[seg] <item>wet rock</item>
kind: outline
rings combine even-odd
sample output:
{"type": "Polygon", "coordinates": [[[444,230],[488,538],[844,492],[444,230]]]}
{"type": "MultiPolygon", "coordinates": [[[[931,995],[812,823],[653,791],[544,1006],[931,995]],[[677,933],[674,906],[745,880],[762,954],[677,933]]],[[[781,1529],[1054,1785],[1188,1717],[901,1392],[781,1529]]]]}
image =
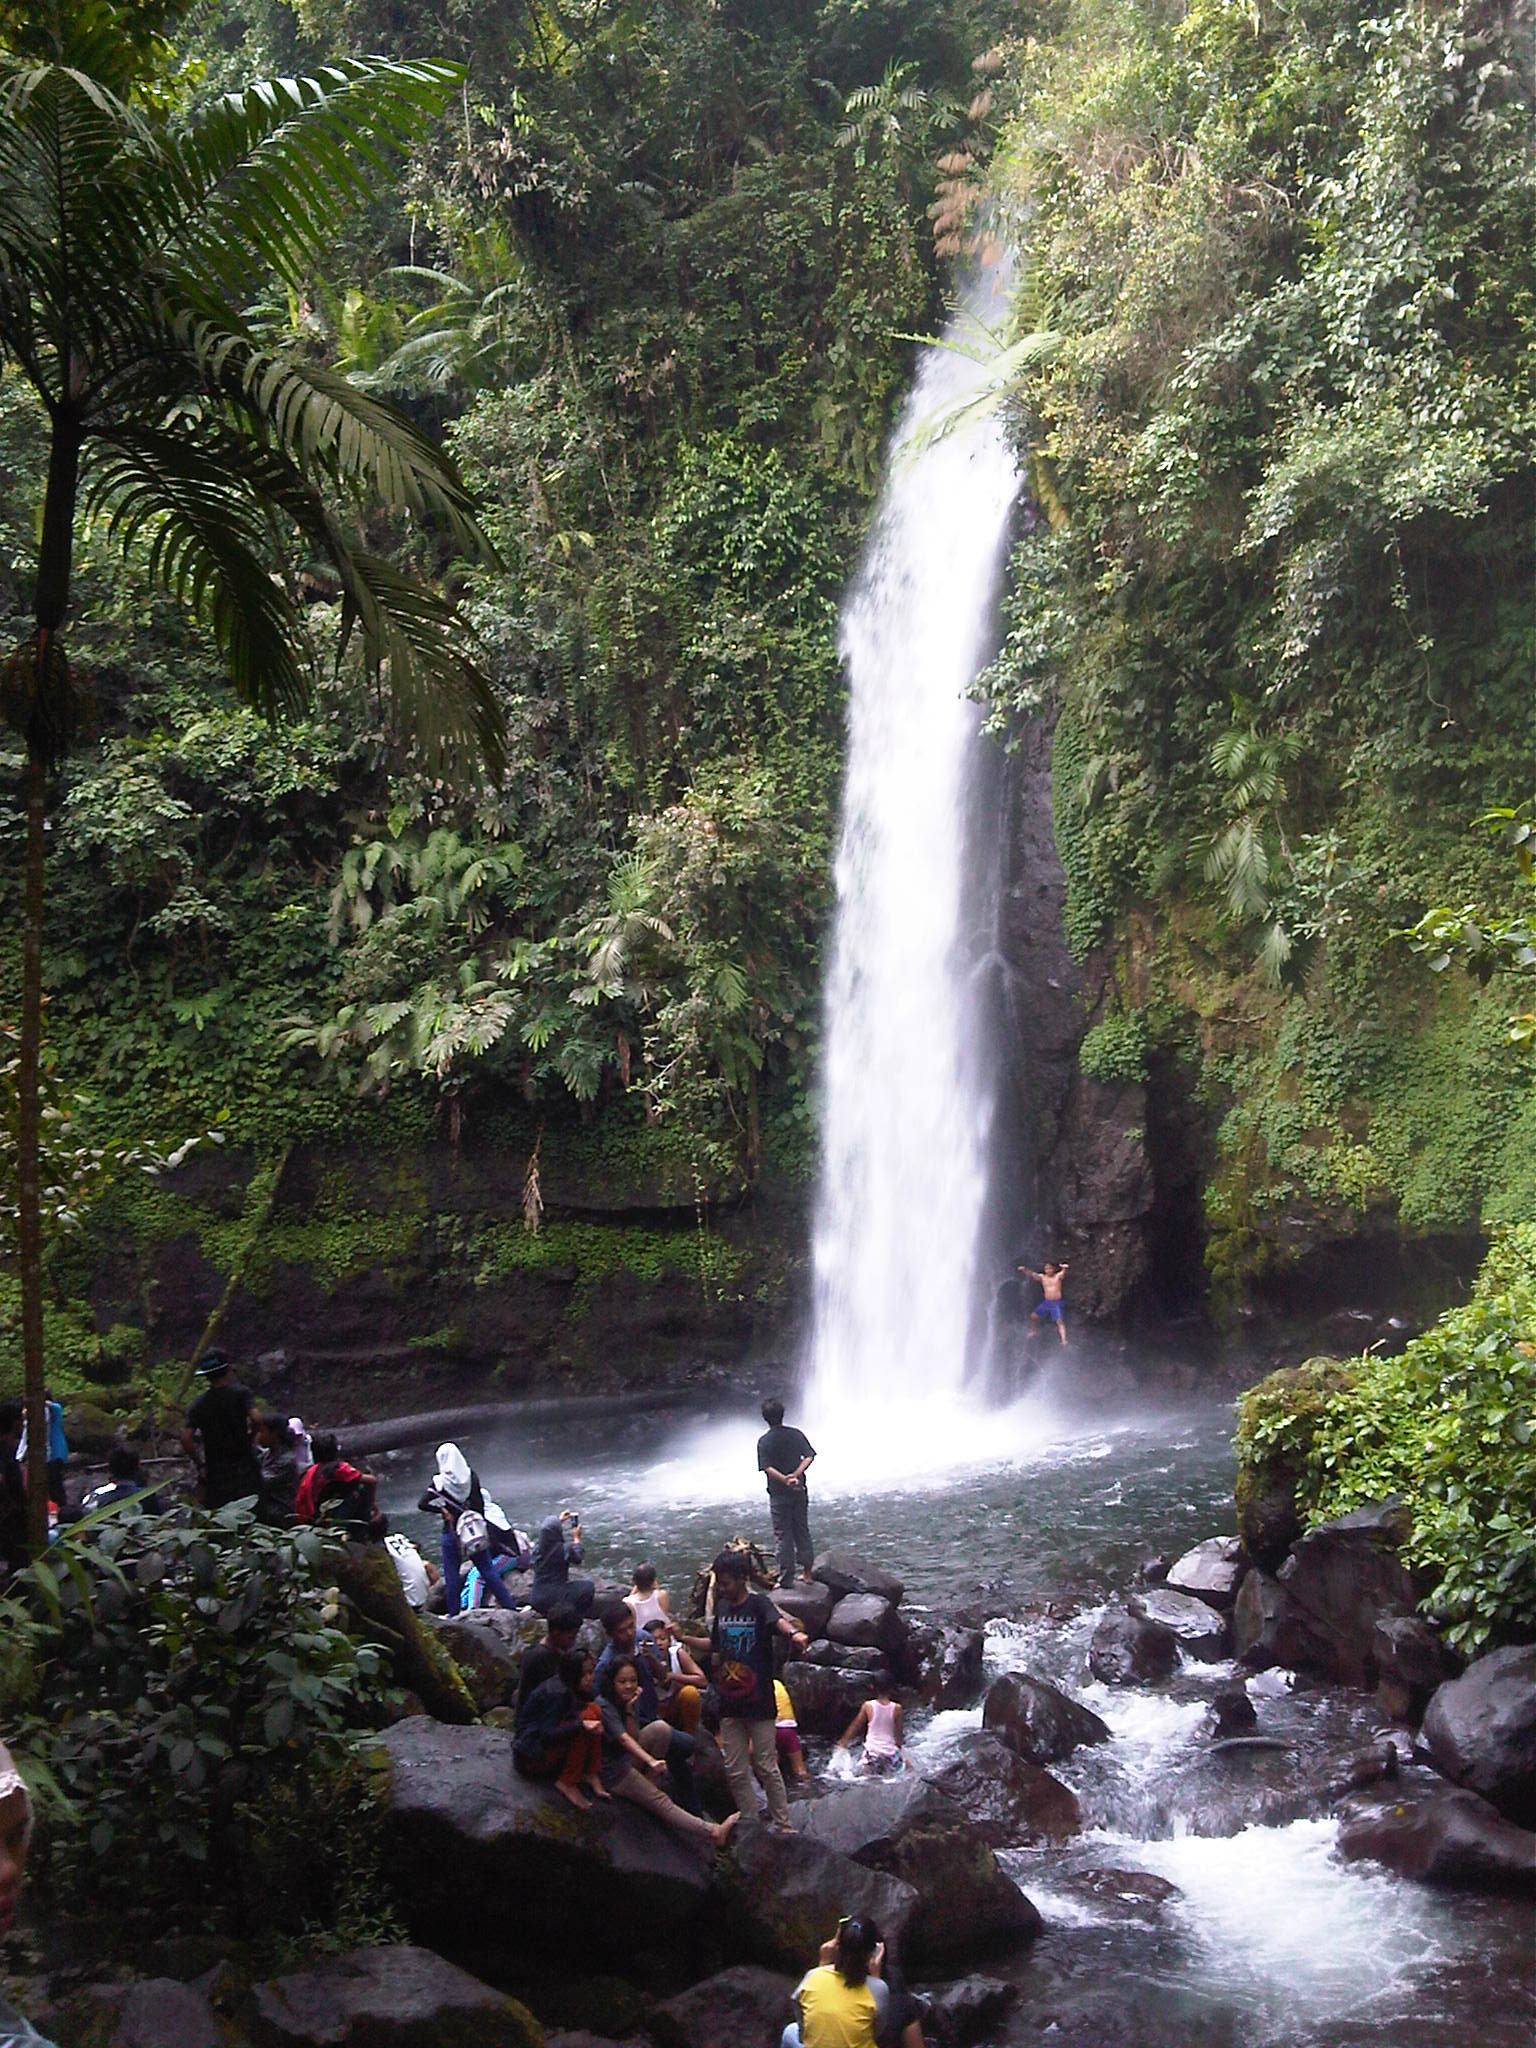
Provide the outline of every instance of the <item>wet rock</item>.
{"type": "Polygon", "coordinates": [[[876,1648],[892,1654],[899,1650],[904,1639],[905,1630],[895,1604],[887,1597],[874,1593],[849,1593],[839,1598],[826,1625],[828,1640],[857,1648],[876,1648]]]}
{"type": "Polygon", "coordinates": [[[866,1672],[886,1671],[889,1667],[885,1653],[879,1649],[851,1647],[822,1639],[811,1643],[803,1654],[803,1660],[832,1668],[866,1672]]]}
{"type": "Polygon", "coordinates": [[[1216,1537],[1200,1543],[1180,1557],[1167,1573],[1166,1584],[1171,1590],[1199,1598],[1224,1612],[1230,1612],[1247,1566],[1240,1540],[1235,1537],[1216,1537]]]}
{"type": "Polygon", "coordinates": [[[1375,1626],[1372,1649],[1377,1670],[1377,1697],[1385,1712],[1396,1721],[1418,1722],[1434,1693],[1442,1684],[1456,1676],[1461,1664],[1432,1626],[1419,1615],[1382,1617],[1375,1626]]]}
{"type": "Polygon", "coordinates": [[[814,1839],[800,1834],[779,1835],[764,1826],[742,1824],[731,1855],[719,1863],[714,1892],[735,1950],[771,1968],[802,1971],[845,1914],[873,1920],[883,1936],[900,1946],[918,1903],[912,1886],[841,1856],[814,1839]]]}
{"type": "Polygon", "coordinates": [[[396,1946],[365,1949],[325,1959],[310,1967],[254,1988],[252,2034],[258,2048],[542,2048],[542,2030],[526,2008],[425,1948],[396,1946]]]}
{"type": "Polygon", "coordinates": [[[1149,1871],[1111,1867],[1101,1867],[1073,1873],[1067,1881],[1067,1889],[1090,1898],[1114,1912],[1117,1917],[1139,1918],[1180,1895],[1177,1886],[1149,1871]]]}
{"type": "Polygon", "coordinates": [[[1139,1583],[1146,1585],[1159,1585],[1166,1582],[1170,1566],[1169,1560],[1159,1552],[1145,1559],[1138,1572],[1139,1583]]]}
{"type": "Polygon", "coordinates": [[[1023,1674],[1006,1674],[993,1684],[984,1702],[983,1727],[994,1732],[1015,1753],[1035,1764],[1047,1764],[1065,1759],[1076,1747],[1110,1740],[1110,1730],[1100,1717],[1050,1684],[1023,1674]]]}
{"type": "Polygon", "coordinates": [[[965,1733],[940,1767],[929,1772],[930,1781],[959,1805],[983,1838],[996,1848],[1032,1842],[1066,1840],[1080,1831],[1081,1815],[1076,1795],[1048,1771],[1017,1754],[994,1733],[982,1730],[965,1733]]]}
{"type": "Polygon", "coordinates": [[[1433,1764],[1444,1776],[1484,1797],[1508,1820],[1522,1827],[1536,1826],[1536,1644],[1497,1650],[1474,1661],[1462,1675],[1440,1686],[1429,1701],[1420,1737],[1433,1764]]]}
{"type": "Polygon", "coordinates": [[[785,2025],[794,2017],[792,1997],[797,1977],[754,1965],[741,1965],[718,1973],[651,2010],[650,2025],[660,2048],[744,2048],[744,2044],[774,2042],[785,2025]]]}
{"type": "Polygon", "coordinates": [[[770,1596],[781,1611],[785,1614],[810,1638],[815,1639],[823,1634],[835,1603],[835,1595],[821,1583],[810,1585],[794,1585],[774,1589],[770,1596]]]}
{"type": "Polygon", "coordinates": [[[525,1618],[497,1607],[471,1611],[431,1624],[459,1667],[482,1715],[494,1708],[515,1705],[518,1681],[525,1647],[542,1639],[545,1630],[535,1617],[525,1618]]]}
{"type": "Polygon", "coordinates": [[[1470,1790],[1433,1781],[1395,1788],[1390,1794],[1358,1793],[1342,1809],[1337,1847],[1346,1860],[1371,1859],[1412,1880],[1434,1886],[1495,1892],[1536,1892],[1536,1834],[1506,1821],[1490,1803],[1470,1790]]]}
{"type": "Polygon", "coordinates": [[[1337,1802],[1369,1787],[1399,1777],[1400,1755],[1394,1742],[1386,1742],[1361,1753],[1349,1760],[1330,1782],[1329,1790],[1331,1799],[1337,1802]]]}
{"type": "Polygon", "coordinates": [[[1397,1551],[1411,1526],[1408,1512],[1399,1503],[1376,1504],[1312,1528],[1296,1543],[1278,1578],[1290,1599],[1295,1633],[1294,1654],[1288,1661],[1354,1687],[1374,1685],[1377,1671],[1374,1643],[1377,1622],[1385,1617],[1411,1614],[1417,1604],[1413,1582],[1397,1551]]]}
{"type": "Polygon", "coordinates": [[[1239,1539],[1256,1566],[1271,1573],[1277,1571],[1304,1530],[1296,1502],[1295,1475],[1282,1467],[1264,1469],[1255,1476],[1241,1475],[1238,1498],[1239,1539]]]}
{"type": "Polygon", "coordinates": [[[869,1672],[794,1660],[786,1665],[781,1676],[790,1694],[801,1733],[836,1739],[842,1735],[862,1704],[876,1696],[876,1678],[869,1672]]]}
{"type": "Polygon", "coordinates": [[[1223,1617],[1205,1601],[1163,1588],[1149,1588],[1129,1598],[1128,1606],[1132,1615],[1149,1620],[1170,1631],[1183,1654],[1202,1661],[1218,1661],[1227,1654],[1227,1628],[1223,1617]]]}
{"type": "Polygon", "coordinates": [[[944,1711],[969,1707],[980,1695],[984,1681],[984,1633],[981,1629],[922,1621],[910,1627],[901,1655],[901,1677],[918,1692],[925,1705],[944,1711]]]}
{"type": "Polygon", "coordinates": [[[1263,1670],[1287,1663],[1293,1646],[1289,1598],[1278,1581],[1257,1568],[1246,1575],[1239,1589],[1232,1614],[1230,1635],[1232,1652],[1248,1669],[1263,1670]]]}
{"type": "Polygon", "coordinates": [[[898,1605],[904,1596],[904,1582],[896,1574],[848,1552],[832,1550],[817,1557],[812,1568],[813,1577],[828,1587],[836,1597],[857,1593],[875,1594],[898,1605]]]}
{"type": "Polygon", "coordinates": [[[386,1851],[408,1927],[417,1938],[467,1952],[478,1942],[489,1942],[498,1956],[517,1950],[538,1954],[569,1940],[572,1925],[601,1926],[605,1951],[620,1956],[647,1950],[696,1921],[705,1900],[713,1859],[707,1845],[685,1838],[622,1800],[579,1815],[547,1789],[515,1774],[510,1733],[490,1727],[449,1728],[417,1716],[385,1731],[377,1745],[389,1767],[384,1817],[386,1851]]]}
{"type": "Polygon", "coordinates": [[[1210,1701],[1209,1714],[1213,1734],[1219,1741],[1244,1735],[1253,1730],[1257,1723],[1256,1711],[1246,1691],[1240,1687],[1222,1688],[1210,1701]]]}
{"type": "Polygon", "coordinates": [[[128,1985],[117,2008],[115,2024],[108,2038],[109,2048],[225,2048],[230,2038],[205,1993],[196,1986],[162,1976],[128,1985]]]}
{"type": "Polygon", "coordinates": [[[945,2048],[967,2048],[990,2033],[1000,2022],[1017,1994],[1016,1987],[993,1977],[970,1975],[926,1989],[920,1995],[926,2018],[924,2033],[945,2048]]]}
{"type": "Polygon", "coordinates": [[[1168,1677],[1174,1669],[1178,1658],[1177,1640],[1171,1628],[1120,1607],[1108,1610],[1094,1631],[1088,1651],[1088,1666],[1094,1677],[1107,1685],[1152,1684],[1168,1677]]]}
{"type": "Polygon", "coordinates": [[[991,1848],[958,1804],[913,1772],[896,1778],[869,1781],[833,1790],[803,1811],[798,1823],[804,1835],[861,1864],[907,1882],[917,1896],[902,1952],[908,1961],[935,1967],[1033,1939],[1042,1924],[1035,1909],[998,1865],[991,1848]]]}

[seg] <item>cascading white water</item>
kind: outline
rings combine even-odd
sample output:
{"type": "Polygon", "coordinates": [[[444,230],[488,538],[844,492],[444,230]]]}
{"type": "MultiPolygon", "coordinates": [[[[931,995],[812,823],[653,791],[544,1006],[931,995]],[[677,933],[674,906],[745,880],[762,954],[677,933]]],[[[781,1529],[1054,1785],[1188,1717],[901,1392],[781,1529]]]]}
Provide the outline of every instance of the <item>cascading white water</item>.
{"type": "Polygon", "coordinates": [[[967,692],[987,654],[1009,515],[1020,481],[1003,429],[990,410],[933,432],[986,383],[989,330],[1000,315],[1001,279],[990,271],[971,289],[942,346],[926,349],[895,437],[871,541],[845,609],[841,639],[850,685],[848,759],[837,880],[835,947],[826,1000],[822,1179],[814,1242],[815,1310],[808,1403],[814,1416],[958,1393],[964,1382],[995,1096],[983,1057],[974,903],[967,901],[968,800],[976,775],[980,711],[967,692]]]}

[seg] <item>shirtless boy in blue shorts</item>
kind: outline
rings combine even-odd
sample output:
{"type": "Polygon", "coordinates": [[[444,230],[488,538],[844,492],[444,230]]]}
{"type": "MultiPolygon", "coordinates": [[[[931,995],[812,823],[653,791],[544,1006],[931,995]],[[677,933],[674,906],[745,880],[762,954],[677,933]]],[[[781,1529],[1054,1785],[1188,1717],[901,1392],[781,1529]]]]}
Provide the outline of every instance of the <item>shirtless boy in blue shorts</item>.
{"type": "Polygon", "coordinates": [[[1028,1334],[1031,1342],[1036,1335],[1039,1327],[1048,1321],[1055,1323],[1061,1343],[1068,1343],[1064,1319],[1062,1293],[1063,1281],[1069,1266],[1047,1261],[1042,1271],[1037,1272],[1024,1265],[1017,1267],[1019,1272],[1041,1284],[1044,1298],[1032,1309],[1028,1334]]]}

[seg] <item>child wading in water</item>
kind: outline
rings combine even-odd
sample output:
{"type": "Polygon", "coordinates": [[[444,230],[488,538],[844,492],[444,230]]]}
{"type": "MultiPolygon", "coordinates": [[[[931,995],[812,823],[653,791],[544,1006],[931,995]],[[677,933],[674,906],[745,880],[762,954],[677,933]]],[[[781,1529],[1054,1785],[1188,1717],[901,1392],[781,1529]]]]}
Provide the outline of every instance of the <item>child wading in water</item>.
{"type": "Polygon", "coordinates": [[[891,1774],[904,1768],[902,1748],[902,1706],[892,1699],[890,1680],[877,1681],[875,1698],[863,1703],[836,1746],[840,1749],[848,1748],[860,1730],[864,1729],[864,1743],[859,1769],[877,1775],[891,1774]]]}
{"type": "Polygon", "coordinates": [[[1069,1269],[1067,1265],[1047,1261],[1041,1271],[1037,1272],[1022,1264],[1016,1270],[1041,1284],[1044,1298],[1032,1309],[1028,1336],[1032,1343],[1039,1326],[1048,1321],[1055,1322],[1062,1345],[1067,1343],[1062,1296],[1064,1277],[1069,1269]]]}

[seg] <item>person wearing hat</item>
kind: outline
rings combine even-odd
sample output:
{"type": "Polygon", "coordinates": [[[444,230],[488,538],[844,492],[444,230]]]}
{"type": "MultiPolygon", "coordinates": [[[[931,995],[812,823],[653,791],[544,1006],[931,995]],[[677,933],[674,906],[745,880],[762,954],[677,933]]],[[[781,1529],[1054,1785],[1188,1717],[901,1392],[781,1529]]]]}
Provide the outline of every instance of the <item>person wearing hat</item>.
{"type": "MultiPolygon", "coordinates": [[[[32,1812],[29,1794],[6,1746],[0,1741],[0,1941],[9,1932],[17,1909],[32,1832],[32,1812]]],[[[51,2045],[0,1995],[0,2048],[51,2048],[51,2045]]]]}
{"type": "Polygon", "coordinates": [[[201,1460],[203,1504],[211,1509],[257,1494],[260,1484],[260,1472],[250,1434],[250,1418],[255,1399],[250,1390],[232,1379],[230,1361],[222,1351],[209,1350],[196,1368],[206,1387],[188,1411],[181,1441],[189,1456],[201,1460]]]}

